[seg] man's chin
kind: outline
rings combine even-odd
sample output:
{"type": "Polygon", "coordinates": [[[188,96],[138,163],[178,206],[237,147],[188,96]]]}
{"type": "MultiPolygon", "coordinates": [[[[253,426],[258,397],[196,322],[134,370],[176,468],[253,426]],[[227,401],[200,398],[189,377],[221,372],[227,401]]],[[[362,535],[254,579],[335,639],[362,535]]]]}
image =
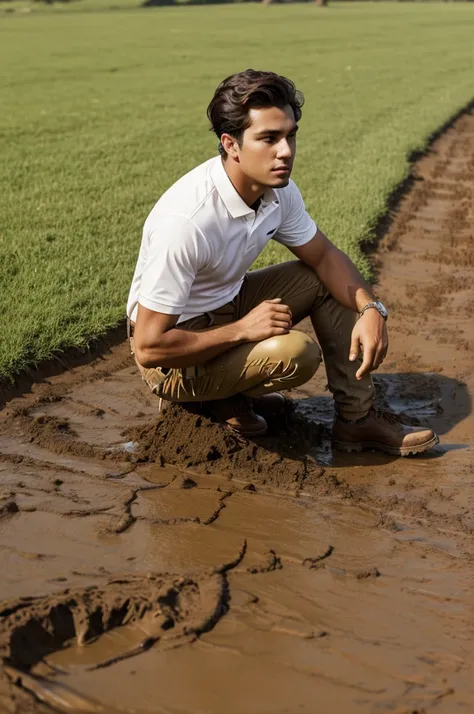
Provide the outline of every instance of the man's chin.
{"type": "Polygon", "coordinates": [[[277,177],[273,178],[272,182],[267,185],[271,186],[273,188],[283,188],[289,185],[290,177],[290,175],[287,175],[283,177],[277,177]]]}

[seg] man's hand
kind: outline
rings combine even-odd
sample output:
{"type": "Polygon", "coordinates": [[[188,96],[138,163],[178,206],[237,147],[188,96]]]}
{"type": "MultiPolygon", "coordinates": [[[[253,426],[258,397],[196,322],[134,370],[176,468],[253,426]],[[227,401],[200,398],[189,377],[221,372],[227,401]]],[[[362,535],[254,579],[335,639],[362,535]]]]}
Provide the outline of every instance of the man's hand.
{"type": "Polygon", "coordinates": [[[253,309],[236,323],[240,327],[242,340],[246,342],[258,342],[274,336],[286,334],[290,331],[292,324],[292,314],[290,308],[286,305],[282,304],[280,297],[263,302],[253,309]]]}
{"type": "Polygon", "coordinates": [[[376,370],[383,361],[386,355],[388,347],[388,337],[385,320],[376,309],[367,309],[357,322],[352,332],[352,336],[349,359],[353,361],[357,359],[360,349],[363,354],[363,361],[361,366],[356,373],[356,378],[359,380],[371,371],[376,370]]]}

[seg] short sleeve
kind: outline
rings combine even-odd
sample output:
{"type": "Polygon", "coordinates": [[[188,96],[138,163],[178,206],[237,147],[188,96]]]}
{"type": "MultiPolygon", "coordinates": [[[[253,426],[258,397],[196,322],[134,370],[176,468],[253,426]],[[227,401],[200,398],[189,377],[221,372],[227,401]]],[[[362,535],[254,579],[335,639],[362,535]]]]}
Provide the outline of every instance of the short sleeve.
{"type": "Polygon", "coordinates": [[[294,182],[291,180],[282,197],[282,209],[283,211],[282,222],[272,238],[278,242],[289,247],[302,245],[308,242],[313,238],[317,231],[317,226],[306,210],[301,193],[294,182]]]}
{"type": "Polygon", "coordinates": [[[140,284],[138,302],[148,309],[166,314],[180,315],[185,309],[194,280],[198,271],[207,260],[208,247],[205,238],[192,221],[183,216],[172,215],[155,219],[148,235],[147,253],[140,284]]]}

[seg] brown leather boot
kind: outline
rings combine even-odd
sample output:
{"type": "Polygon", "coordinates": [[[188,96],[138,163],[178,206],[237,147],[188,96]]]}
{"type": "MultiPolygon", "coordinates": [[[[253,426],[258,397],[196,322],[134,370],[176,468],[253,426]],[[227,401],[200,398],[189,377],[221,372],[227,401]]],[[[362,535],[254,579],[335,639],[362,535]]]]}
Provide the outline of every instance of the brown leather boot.
{"type": "Polygon", "coordinates": [[[403,456],[425,452],[440,442],[438,436],[430,429],[405,425],[394,415],[372,408],[364,419],[357,422],[347,423],[336,417],[333,427],[332,436],[332,444],[335,449],[347,452],[355,451],[359,452],[364,449],[375,449],[392,455],[403,456]]]}
{"type": "Polygon", "coordinates": [[[242,394],[238,394],[225,399],[203,402],[204,406],[211,414],[215,418],[224,425],[235,431],[243,436],[248,437],[262,436],[266,434],[267,430],[267,424],[264,418],[258,415],[253,411],[252,404],[249,398],[242,394]]]}
{"type": "Polygon", "coordinates": [[[291,402],[281,392],[274,392],[257,397],[251,397],[251,403],[255,412],[267,419],[284,417],[286,413],[291,410],[291,402]]]}

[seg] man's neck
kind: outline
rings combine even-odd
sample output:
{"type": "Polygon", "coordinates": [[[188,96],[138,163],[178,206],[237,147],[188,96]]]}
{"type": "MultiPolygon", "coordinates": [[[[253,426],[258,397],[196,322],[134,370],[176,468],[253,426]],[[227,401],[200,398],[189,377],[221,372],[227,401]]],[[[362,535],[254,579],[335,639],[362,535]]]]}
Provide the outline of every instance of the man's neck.
{"type": "Polygon", "coordinates": [[[246,204],[254,210],[257,211],[261,199],[265,191],[265,187],[251,180],[240,171],[239,165],[228,159],[226,161],[222,160],[222,163],[227,175],[237,192],[246,204]]]}

